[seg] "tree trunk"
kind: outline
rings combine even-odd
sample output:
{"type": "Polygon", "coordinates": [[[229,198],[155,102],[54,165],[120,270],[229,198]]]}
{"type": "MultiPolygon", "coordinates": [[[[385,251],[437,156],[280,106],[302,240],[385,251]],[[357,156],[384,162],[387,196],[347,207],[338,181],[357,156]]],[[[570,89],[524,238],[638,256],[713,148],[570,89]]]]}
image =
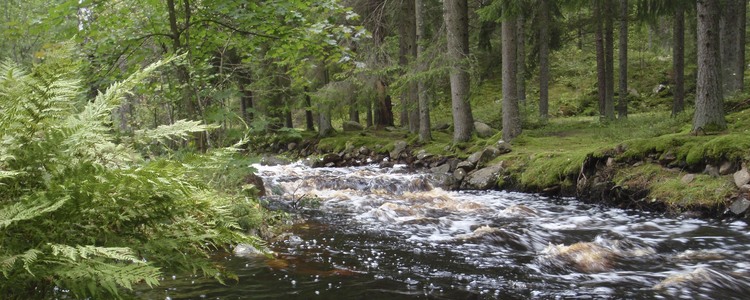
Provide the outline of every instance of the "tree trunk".
{"type": "Polygon", "coordinates": [[[721,130],[727,127],[724,113],[721,80],[720,43],[719,39],[720,23],[720,2],[713,0],[697,0],[697,36],[698,64],[696,94],[696,105],[692,130],[696,134],[701,132],[721,130]]]}
{"type": "MultiPolygon", "coordinates": [[[[400,41],[399,62],[404,70],[408,69],[411,63],[415,60],[416,54],[416,42],[415,5],[414,1],[408,0],[402,0],[401,5],[401,26],[399,27],[400,35],[400,41]]],[[[402,96],[402,118],[401,122],[402,126],[408,126],[410,133],[417,133],[419,129],[419,121],[418,98],[416,82],[409,80],[407,86],[402,96]]]]}
{"type": "Polygon", "coordinates": [[[744,89],[744,75],[746,67],[745,60],[746,56],[745,49],[746,36],[747,8],[747,0],[740,0],[741,5],[739,9],[740,13],[739,17],[740,21],[739,39],[737,43],[738,51],[738,62],[735,66],[734,73],[740,75],[733,77],[735,81],[734,84],[737,89],[737,92],[742,92],[744,89]]]}
{"type": "Polygon", "coordinates": [[[517,46],[517,81],[516,85],[517,89],[517,95],[520,105],[524,106],[526,101],[526,87],[525,83],[526,73],[526,65],[525,36],[525,18],[522,13],[517,16],[517,40],[516,38],[517,46]]]}
{"type": "Polygon", "coordinates": [[[549,48],[550,38],[549,27],[550,23],[549,4],[549,0],[539,0],[539,20],[540,24],[539,29],[539,64],[540,72],[539,77],[540,91],[539,114],[542,121],[546,121],[548,118],[549,96],[549,80],[550,76],[549,59],[549,48]]]}
{"type": "MultiPolygon", "coordinates": [[[[319,124],[318,136],[323,137],[329,136],[334,132],[333,127],[331,121],[331,104],[325,101],[319,101],[318,105],[319,113],[319,124]]],[[[321,86],[326,86],[329,82],[329,75],[327,67],[324,65],[320,65],[319,76],[321,76],[321,86]]]]}
{"type": "MultiPolygon", "coordinates": [[[[417,83],[418,102],[419,110],[419,140],[424,143],[429,141],[432,139],[431,132],[430,112],[429,105],[429,100],[424,82],[421,78],[417,83]]],[[[424,6],[423,0],[415,0],[415,16],[417,53],[415,58],[418,63],[418,71],[420,72],[424,71],[424,63],[421,61],[425,51],[424,42],[426,31],[423,12],[424,6]]]]}
{"type": "Polygon", "coordinates": [[[513,18],[507,18],[502,24],[502,92],[503,96],[502,109],[502,125],[503,139],[507,142],[509,142],[521,133],[521,127],[518,98],[517,77],[517,50],[516,48],[517,44],[516,39],[518,36],[516,30],[517,21],[513,18]]]}
{"type": "Polygon", "coordinates": [[[620,0],[620,7],[619,50],[619,95],[618,116],[622,119],[627,118],[628,112],[628,91],[627,78],[628,74],[627,70],[628,62],[628,0],[620,0]]]}
{"type": "Polygon", "coordinates": [[[603,17],[601,0],[594,0],[594,22],[596,22],[595,27],[596,50],[597,80],[598,104],[600,119],[604,119],[605,115],[606,84],[605,67],[604,40],[602,21],[602,15],[603,17]]]}
{"type": "Polygon", "coordinates": [[[367,105],[366,116],[366,125],[367,127],[371,127],[374,126],[374,118],[372,105],[372,101],[369,99],[368,98],[366,105],[367,105]]]}
{"type": "Polygon", "coordinates": [[[685,94],[684,87],[684,30],[684,7],[678,4],[675,8],[674,17],[673,40],[673,62],[674,84],[673,98],[672,117],[684,111],[684,98],[685,94]]]}
{"type": "Polygon", "coordinates": [[[360,119],[358,107],[356,97],[353,92],[349,97],[349,120],[353,122],[359,123],[360,119]]]}
{"type": "Polygon", "coordinates": [[[314,123],[314,119],[313,115],[312,108],[311,98],[309,94],[309,89],[306,85],[304,88],[305,100],[305,108],[306,130],[309,131],[315,131],[314,123]]]}
{"type": "Polygon", "coordinates": [[[740,34],[744,35],[744,27],[741,27],[744,19],[744,12],[746,9],[746,4],[745,0],[725,0],[723,3],[723,10],[721,14],[721,52],[722,78],[724,95],[732,95],[742,89],[742,74],[738,72],[738,65],[744,65],[744,57],[740,57],[741,49],[744,49],[744,44],[739,43],[741,39],[740,34]]]}
{"type": "MultiPolygon", "coordinates": [[[[374,81],[374,88],[376,92],[376,96],[374,106],[374,114],[373,119],[375,127],[380,128],[388,126],[394,126],[393,109],[390,102],[390,98],[388,94],[388,85],[385,76],[377,75],[374,81]]],[[[383,48],[385,44],[386,30],[385,26],[386,20],[386,16],[382,9],[377,9],[372,15],[368,24],[372,33],[373,41],[375,48],[379,49],[383,48]]],[[[376,51],[375,62],[375,66],[384,66],[386,63],[385,51],[376,51]]],[[[385,5],[384,0],[371,0],[370,7],[376,8],[380,8],[385,5]]]]}
{"type": "Polygon", "coordinates": [[[468,67],[469,46],[468,41],[468,5],[467,0],[443,0],[444,16],[447,35],[447,56],[452,65],[450,71],[450,78],[453,120],[454,122],[454,134],[453,139],[454,143],[466,142],[471,139],[473,131],[473,118],[469,101],[469,75],[467,71],[468,67]]]}
{"type": "Polygon", "coordinates": [[[610,121],[615,119],[614,96],[614,31],[613,27],[614,23],[613,0],[606,0],[605,9],[605,87],[606,91],[605,98],[605,116],[606,120],[610,121]]]}

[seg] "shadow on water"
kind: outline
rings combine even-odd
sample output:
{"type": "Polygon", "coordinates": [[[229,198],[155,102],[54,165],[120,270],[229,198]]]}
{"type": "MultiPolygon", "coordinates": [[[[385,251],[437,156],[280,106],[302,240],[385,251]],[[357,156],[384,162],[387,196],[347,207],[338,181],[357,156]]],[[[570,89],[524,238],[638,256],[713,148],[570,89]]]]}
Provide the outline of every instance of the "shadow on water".
{"type": "Polygon", "coordinates": [[[239,280],[222,285],[208,279],[189,277],[165,278],[160,287],[142,292],[139,297],[146,299],[655,299],[691,299],[695,298],[742,299],[750,295],[749,265],[750,241],[745,222],[726,222],[664,217],[658,214],[594,206],[571,199],[551,199],[535,195],[501,192],[451,192],[432,187],[428,175],[407,173],[400,169],[380,169],[373,167],[330,169],[311,169],[298,164],[283,166],[255,166],[273,192],[266,200],[281,203],[298,198],[302,193],[322,200],[320,208],[303,212],[306,222],[295,225],[286,239],[272,243],[273,257],[239,257],[230,255],[222,258],[224,265],[239,276],[239,280]]]}

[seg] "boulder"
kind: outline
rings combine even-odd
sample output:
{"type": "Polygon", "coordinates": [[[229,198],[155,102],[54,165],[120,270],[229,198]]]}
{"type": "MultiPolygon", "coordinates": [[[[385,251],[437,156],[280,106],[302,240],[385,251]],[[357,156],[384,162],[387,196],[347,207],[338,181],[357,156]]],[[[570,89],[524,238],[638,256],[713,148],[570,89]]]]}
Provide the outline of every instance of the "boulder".
{"type": "Polygon", "coordinates": [[[440,174],[446,174],[451,172],[450,164],[446,163],[432,168],[429,170],[433,173],[440,174]]]}
{"type": "Polygon", "coordinates": [[[746,184],[750,183],[750,172],[749,174],[747,168],[743,167],[742,169],[734,173],[733,177],[736,185],[739,188],[746,184]]]}
{"type": "Polygon", "coordinates": [[[486,165],[490,161],[497,157],[501,154],[500,150],[492,146],[488,146],[482,150],[474,153],[468,157],[466,161],[472,163],[476,168],[480,168],[486,165]]]}
{"type": "Polygon", "coordinates": [[[499,150],[500,154],[503,154],[508,153],[512,151],[511,148],[510,144],[501,139],[495,144],[495,148],[499,150]]]}
{"type": "Polygon", "coordinates": [[[446,130],[450,128],[450,125],[446,123],[437,123],[439,124],[435,124],[432,128],[432,130],[437,131],[442,131],[446,130]]]}
{"type": "Polygon", "coordinates": [[[407,145],[406,141],[401,140],[394,142],[394,148],[390,153],[390,158],[393,160],[397,160],[406,149],[407,145]]]}
{"type": "Polygon", "coordinates": [[[477,134],[480,138],[486,138],[494,136],[498,131],[492,128],[488,125],[484,123],[480,122],[474,122],[474,126],[477,134]]]}
{"type": "Polygon", "coordinates": [[[365,155],[365,156],[370,154],[370,149],[365,146],[361,146],[358,151],[360,155],[365,155]]]}
{"type": "Polygon", "coordinates": [[[464,188],[468,189],[481,190],[485,190],[494,188],[496,186],[498,177],[503,169],[502,163],[491,166],[474,171],[468,174],[465,179],[464,184],[464,188]]]}
{"type": "Polygon", "coordinates": [[[358,122],[351,121],[347,121],[343,123],[343,131],[347,132],[356,131],[360,131],[364,130],[364,126],[358,123],[358,122]]]}
{"type": "Polygon", "coordinates": [[[467,173],[464,169],[458,168],[453,172],[453,175],[454,179],[460,182],[461,181],[465,178],[467,173]]]}
{"type": "Polygon", "coordinates": [[[417,153],[416,158],[419,160],[423,160],[428,159],[434,156],[433,154],[427,152],[426,150],[422,149],[417,153]]]}
{"type": "Polygon", "coordinates": [[[719,177],[720,175],[719,168],[718,168],[715,166],[708,164],[707,164],[704,170],[704,173],[709,175],[713,177],[719,177]]]}
{"type": "Polygon", "coordinates": [[[688,184],[695,180],[696,175],[694,174],[687,174],[682,177],[681,182],[684,184],[688,184]]]}
{"type": "Polygon", "coordinates": [[[740,187],[739,188],[740,192],[745,193],[750,193],[750,184],[746,184],[740,187]]]}
{"type": "MultiPolygon", "coordinates": [[[[250,257],[248,258],[257,257],[261,257],[265,255],[264,251],[262,251],[253,246],[249,244],[239,243],[241,244],[236,245],[233,250],[234,255],[240,257],[250,257]]],[[[266,253],[269,250],[265,250],[266,253]]]]}
{"type": "Polygon", "coordinates": [[[730,211],[735,215],[741,215],[745,213],[750,206],[750,200],[748,200],[743,197],[736,200],[729,206],[729,211],[730,211]]]}
{"type": "Polygon", "coordinates": [[[342,160],[341,156],[335,153],[330,153],[326,154],[321,158],[313,163],[313,167],[330,167],[334,166],[342,160]]]}
{"type": "Polygon", "coordinates": [[[460,169],[465,171],[469,171],[474,169],[474,163],[473,163],[469,161],[460,161],[462,162],[458,162],[455,169],[457,170],[460,169]]]}
{"type": "Polygon", "coordinates": [[[729,161],[725,161],[720,165],[719,170],[719,174],[722,175],[727,175],[732,173],[736,171],[736,169],[735,164],[729,161]]]}

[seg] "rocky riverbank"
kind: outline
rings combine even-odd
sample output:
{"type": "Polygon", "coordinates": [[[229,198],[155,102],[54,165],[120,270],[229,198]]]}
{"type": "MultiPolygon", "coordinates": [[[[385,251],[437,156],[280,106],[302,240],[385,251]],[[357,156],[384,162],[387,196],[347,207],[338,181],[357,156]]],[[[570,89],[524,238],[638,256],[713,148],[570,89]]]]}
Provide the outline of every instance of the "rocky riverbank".
{"type": "MultiPolygon", "coordinates": [[[[640,156],[631,154],[626,143],[608,150],[576,154],[569,156],[549,156],[520,155],[508,144],[501,140],[465,156],[433,154],[417,145],[410,144],[405,140],[398,140],[387,146],[354,146],[350,143],[341,151],[328,151],[318,146],[316,140],[286,145],[286,153],[293,157],[304,158],[314,167],[339,167],[378,164],[382,167],[391,167],[396,164],[406,164],[412,169],[432,173],[443,188],[453,190],[487,190],[496,189],[536,193],[554,196],[576,197],[585,201],[601,203],[617,207],[659,211],[710,218],[747,217],[750,206],[750,178],[745,161],[738,159],[731,160],[727,159],[699,166],[678,158],[672,151],[651,151],[640,156]]],[[[266,163],[279,163],[278,158],[266,157],[266,163]]]]}

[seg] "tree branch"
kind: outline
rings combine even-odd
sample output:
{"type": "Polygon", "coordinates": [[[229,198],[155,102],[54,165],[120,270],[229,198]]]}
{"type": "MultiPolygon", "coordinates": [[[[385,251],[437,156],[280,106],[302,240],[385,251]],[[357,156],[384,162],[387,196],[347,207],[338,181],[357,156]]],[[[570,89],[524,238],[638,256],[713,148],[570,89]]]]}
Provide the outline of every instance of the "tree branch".
{"type": "Polygon", "coordinates": [[[180,31],[180,33],[188,30],[191,26],[202,23],[213,23],[242,34],[255,36],[267,38],[272,39],[280,39],[280,37],[261,33],[243,30],[235,27],[231,25],[224,22],[212,19],[201,19],[191,23],[180,31]]]}

